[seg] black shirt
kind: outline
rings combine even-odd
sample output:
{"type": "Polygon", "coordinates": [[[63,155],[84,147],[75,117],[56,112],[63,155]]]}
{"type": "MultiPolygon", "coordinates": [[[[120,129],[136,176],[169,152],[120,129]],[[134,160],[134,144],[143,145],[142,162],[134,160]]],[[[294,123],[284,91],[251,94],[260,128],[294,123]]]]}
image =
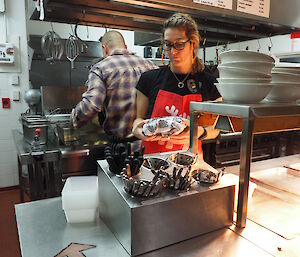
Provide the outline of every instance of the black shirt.
{"type": "Polygon", "coordinates": [[[181,81],[185,79],[183,88],[178,88],[178,81],[168,66],[160,68],[148,71],[142,74],[140,78],[136,88],[143,94],[148,97],[149,101],[149,106],[146,118],[150,118],[152,113],[157,95],[160,90],[171,92],[183,96],[191,94],[202,94],[202,101],[214,100],[220,97],[220,95],[217,89],[214,84],[218,81],[210,74],[206,72],[197,73],[193,75],[190,74],[186,79],[187,74],[176,74],[177,78],[181,81]]]}

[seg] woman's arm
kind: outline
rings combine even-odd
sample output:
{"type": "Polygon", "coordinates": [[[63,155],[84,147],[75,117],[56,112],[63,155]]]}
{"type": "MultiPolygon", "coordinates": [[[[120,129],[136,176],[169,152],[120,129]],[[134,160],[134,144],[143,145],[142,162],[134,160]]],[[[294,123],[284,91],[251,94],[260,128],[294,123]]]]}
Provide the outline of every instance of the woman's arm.
{"type": "Polygon", "coordinates": [[[133,124],[133,128],[132,131],[133,135],[140,139],[144,139],[145,137],[142,133],[142,128],[145,123],[145,119],[148,109],[149,104],[149,100],[147,96],[146,96],[138,90],[137,91],[137,117],[133,124]]]}

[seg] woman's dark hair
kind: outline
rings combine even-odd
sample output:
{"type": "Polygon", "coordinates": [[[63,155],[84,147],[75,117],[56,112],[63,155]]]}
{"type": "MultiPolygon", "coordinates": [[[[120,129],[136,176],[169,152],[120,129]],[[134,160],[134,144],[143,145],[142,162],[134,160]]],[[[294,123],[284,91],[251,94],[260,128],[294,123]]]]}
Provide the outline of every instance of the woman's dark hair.
{"type": "Polygon", "coordinates": [[[188,14],[180,13],[175,13],[163,23],[163,37],[164,39],[164,34],[166,29],[171,28],[181,28],[184,30],[187,37],[193,43],[194,49],[194,54],[195,58],[192,67],[192,74],[194,74],[198,72],[202,72],[204,69],[204,65],[202,61],[202,60],[197,57],[197,53],[199,48],[199,34],[198,27],[195,20],[189,15],[188,14]]]}

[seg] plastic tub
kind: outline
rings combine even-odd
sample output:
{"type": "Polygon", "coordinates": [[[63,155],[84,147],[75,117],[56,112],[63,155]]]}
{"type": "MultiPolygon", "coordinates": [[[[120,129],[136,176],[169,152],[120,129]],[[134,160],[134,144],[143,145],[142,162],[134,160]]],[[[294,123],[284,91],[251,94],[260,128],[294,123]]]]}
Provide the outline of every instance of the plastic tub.
{"type": "Polygon", "coordinates": [[[98,177],[96,176],[77,176],[75,177],[69,177],[66,182],[62,191],[62,207],[65,212],[66,216],[68,222],[91,222],[95,220],[99,202],[98,177]]]}

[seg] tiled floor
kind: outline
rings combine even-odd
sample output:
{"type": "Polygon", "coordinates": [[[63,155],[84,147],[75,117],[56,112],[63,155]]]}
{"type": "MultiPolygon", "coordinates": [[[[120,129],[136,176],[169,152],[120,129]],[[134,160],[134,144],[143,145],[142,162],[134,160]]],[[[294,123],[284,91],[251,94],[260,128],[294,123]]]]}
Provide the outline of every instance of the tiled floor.
{"type": "Polygon", "coordinates": [[[0,257],[21,257],[20,250],[15,215],[14,204],[20,203],[19,190],[17,189],[11,189],[13,190],[0,191],[0,245],[0,257]]]}

